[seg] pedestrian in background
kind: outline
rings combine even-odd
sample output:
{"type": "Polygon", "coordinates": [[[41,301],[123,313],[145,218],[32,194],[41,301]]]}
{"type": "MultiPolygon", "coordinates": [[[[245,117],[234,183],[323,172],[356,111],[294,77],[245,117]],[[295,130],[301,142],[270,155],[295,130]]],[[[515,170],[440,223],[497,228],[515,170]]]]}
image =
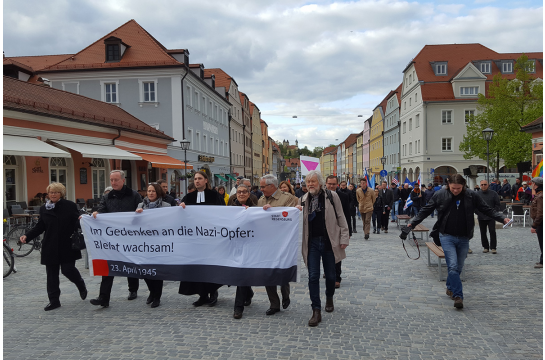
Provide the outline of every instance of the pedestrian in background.
{"type": "Polygon", "coordinates": [[[295,196],[295,191],[289,182],[285,181],[281,181],[279,185],[279,189],[284,192],[288,193],[295,196]]]}
{"type": "MultiPolygon", "coordinates": [[[[175,199],[175,198],[171,196],[168,192],[168,182],[162,179],[157,181],[157,184],[161,187],[163,192],[162,201],[170,204],[170,206],[177,206],[178,204],[175,199]]],[[[149,195],[149,192],[145,195],[149,195]]],[[[149,186],[148,189],[149,190],[149,186]]]]}
{"type": "MultiPolygon", "coordinates": [[[[357,233],[356,218],[356,214],[360,218],[358,207],[358,204],[356,196],[356,191],[353,184],[348,185],[349,192],[350,204],[350,216],[352,220],[352,231],[353,233],[357,233]]],[[[347,223],[351,221],[350,219],[347,219],[347,223]]]]}
{"type": "Polygon", "coordinates": [[[219,193],[220,197],[224,197],[223,198],[226,206],[228,204],[229,196],[226,192],[225,186],[221,185],[218,187],[218,195],[219,193]]]}
{"type": "Polygon", "coordinates": [[[393,198],[393,205],[391,213],[391,222],[396,222],[397,217],[396,214],[399,214],[400,193],[400,191],[396,184],[397,183],[392,182],[390,188],[392,192],[393,198]]]}
{"type": "Polygon", "coordinates": [[[373,233],[376,234],[380,234],[382,220],[382,216],[384,211],[384,206],[383,199],[379,194],[379,189],[374,189],[376,199],[373,205],[372,221],[373,229],[373,233]]]}
{"type": "Polygon", "coordinates": [[[519,190],[522,186],[520,178],[516,178],[515,182],[516,183],[512,185],[511,190],[511,197],[512,199],[516,199],[519,190]]]}
{"type": "MultiPolygon", "coordinates": [[[[135,213],[142,213],[146,210],[172,206],[169,202],[164,200],[165,196],[163,187],[158,183],[154,184],[149,184],[147,191],[147,195],[138,206],[135,213]]],[[[147,306],[151,304],[151,308],[155,308],[159,306],[163,288],[163,280],[157,280],[144,278],[150,293],[146,301],[147,306]]]]}
{"type": "Polygon", "coordinates": [[[295,189],[295,196],[299,198],[300,198],[308,192],[307,187],[305,182],[303,182],[302,181],[301,186],[299,189],[295,189]]]}
{"type": "Polygon", "coordinates": [[[511,197],[511,187],[507,179],[503,179],[503,184],[500,189],[498,194],[504,199],[510,199],[511,197]]]}
{"type": "Polygon", "coordinates": [[[425,199],[423,196],[418,183],[415,183],[413,189],[410,194],[410,198],[413,203],[411,207],[412,208],[407,209],[414,215],[416,215],[420,210],[425,203],[425,199]]]}
{"type": "Polygon", "coordinates": [[[409,198],[411,191],[409,188],[409,184],[405,183],[400,191],[400,204],[398,208],[399,210],[399,214],[409,214],[410,210],[410,208],[403,210],[408,198],[409,198]]]}
{"type": "Polygon", "coordinates": [[[382,181],[382,185],[379,189],[379,194],[382,198],[383,207],[383,211],[381,219],[381,229],[386,233],[388,233],[388,228],[390,211],[392,210],[393,206],[394,199],[392,191],[389,189],[386,181],[382,181]]]}
{"type": "MultiPolygon", "coordinates": [[[[432,185],[433,184],[429,183],[427,188],[424,194],[424,201],[426,205],[430,200],[435,193],[436,192],[432,186],[432,185]]],[[[432,212],[431,217],[433,218],[434,216],[434,212],[432,212]]]]}
{"type": "Polygon", "coordinates": [[[532,201],[530,211],[530,216],[533,221],[532,225],[531,232],[537,234],[539,246],[541,251],[540,259],[539,262],[535,264],[534,268],[543,268],[543,177],[534,177],[532,180],[533,186],[535,193],[534,199],[532,201]]]}
{"type": "MultiPolygon", "coordinates": [[[[485,215],[477,209],[475,212],[478,216],[478,221],[480,229],[481,238],[481,242],[483,249],[483,253],[487,253],[491,250],[492,254],[497,254],[497,239],[495,225],[495,220],[490,217],[485,215]],[[487,236],[487,228],[490,234],[490,244],[487,237],[487,236]]],[[[477,194],[483,199],[485,203],[496,211],[500,211],[500,200],[499,196],[496,192],[489,190],[489,186],[487,180],[482,180],[480,183],[481,190],[477,194]]]]}
{"type": "Polygon", "coordinates": [[[365,177],[360,180],[360,188],[357,189],[356,194],[359,210],[360,211],[363,223],[364,239],[369,239],[370,228],[371,226],[371,221],[374,208],[374,204],[376,199],[376,195],[373,189],[368,188],[367,183],[365,177]]]}
{"type": "Polygon", "coordinates": [[[80,250],[73,250],[71,236],[79,226],[79,219],[80,215],[77,205],[73,202],[65,199],[66,189],[64,185],[53,182],[46,189],[49,199],[46,204],[42,205],[39,210],[39,219],[37,224],[18,240],[25,244],[45,232],[42,244],[40,259],[42,265],[46,265],[47,290],[49,301],[44,310],[49,311],[60,307],[60,291],[59,269],[65,277],[75,284],[79,291],[81,299],[85,300],[87,293],[86,285],[75,265],[75,261],[82,258],[80,250]]]}
{"type": "Polygon", "coordinates": [[[346,257],[345,250],[349,243],[349,232],[339,196],[336,192],[323,189],[325,182],[320,172],[314,170],[307,173],[306,180],[309,192],[300,199],[298,208],[303,211],[303,234],[302,253],[305,264],[307,266],[309,279],[308,284],[313,314],[307,325],[312,327],[317,326],[321,321],[320,276],[320,258],[322,262],[326,279],[326,299],[325,312],[334,312],[333,298],[335,291],[335,264],[339,262],[346,257]]]}

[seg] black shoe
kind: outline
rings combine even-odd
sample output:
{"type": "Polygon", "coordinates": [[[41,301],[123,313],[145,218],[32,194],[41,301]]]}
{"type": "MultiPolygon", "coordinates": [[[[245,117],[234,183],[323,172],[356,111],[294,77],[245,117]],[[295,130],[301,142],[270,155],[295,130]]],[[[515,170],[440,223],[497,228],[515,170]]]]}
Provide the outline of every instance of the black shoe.
{"type": "Polygon", "coordinates": [[[276,309],[270,308],[266,311],[266,315],[273,315],[278,312],[280,312],[280,309],[276,309]]]}
{"type": "Polygon", "coordinates": [[[241,319],[243,314],[241,311],[239,311],[235,310],[234,313],[233,318],[236,319],[241,319]]]}
{"type": "Polygon", "coordinates": [[[388,230],[386,229],[385,228],[384,233],[388,233],[388,230]]]}
{"type": "Polygon", "coordinates": [[[147,306],[148,305],[151,304],[154,300],[154,298],[152,294],[150,294],[146,301],[147,306]]]}
{"type": "Polygon", "coordinates": [[[248,306],[251,305],[253,296],[254,296],[254,292],[252,290],[251,296],[250,294],[249,298],[246,299],[244,303],[244,306],[248,306]]]}
{"type": "Polygon", "coordinates": [[[364,238],[365,240],[369,239],[369,234],[365,234],[364,238]]]}
{"type": "Polygon", "coordinates": [[[134,292],[130,292],[128,297],[127,299],[129,300],[133,300],[137,298],[137,293],[135,290],[134,292]]]}
{"type": "Polygon", "coordinates": [[[81,299],[84,300],[85,300],[88,294],[88,292],[86,288],[84,287],[83,289],[79,291],[81,299]]]}
{"type": "Polygon", "coordinates": [[[155,298],[151,304],[151,308],[155,308],[159,306],[160,304],[160,299],[156,298],[156,300],[155,298]]]}
{"type": "Polygon", "coordinates": [[[353,230],[353,233],[357,233],[357,230],[353,230]]]}
{"type": "Polygon", "coordinates": [[[199,297],[199,299],[192,304],[196,307],[197,307],[201,306],[209,302],[209,300],[208,296],[204,297],[199,297]]]}
{"type": "Polygon", "coordinates": [[[47,311],[53,310],[60,307],[61,306],[60,302],[55,302],[57,303],[50,303],[44,307],[44,310],[47,311]]]}
{"type": "Polygon", "coordinates": [[[283,309],[287,309],[289,307],[290,303],[291,303],[289,298],[285,299],[283,299],[282,302],[282,307],[283,309]]]}
{"type": "Polygon", "coordinates": [[[105,299],[101,296],[99,296],[99,297],[95,299],[91,299],[90,302],[92,305],[105,307],[105,308],[109,306],[109,300],[103,300],[105,299]]]}
{"type": "Polygon", "coordinates": [[[380,230],[377,230],[376,234],[380,234],[380,230]]]}
{"type": "Polygon", "coordinates": [[[208,306],[212,307],[216,305],[217,304],[218,296],[218,292],[217,290],[210,296],[208,306]]]}
{"type": "Polygon", "coordinates": [[[373,234],[375,234],[377,230],[375,229],[373,229],[373,234]]]}

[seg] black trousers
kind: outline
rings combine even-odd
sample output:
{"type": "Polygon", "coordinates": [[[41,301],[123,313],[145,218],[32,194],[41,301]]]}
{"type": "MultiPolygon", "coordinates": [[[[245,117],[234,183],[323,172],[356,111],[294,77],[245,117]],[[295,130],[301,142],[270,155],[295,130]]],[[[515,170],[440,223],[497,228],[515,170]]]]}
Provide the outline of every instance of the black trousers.
{"type": "MultiPolygon", "coordinates": [[[[355,214],[350,216],[351,217],[353,222],[353,226],[352,227],[353,231],[356,230],[356,216],[355,214]]],[[[350,221],[349,218],[348,221],[350,221]]]]}
{"type": "Polygon", "coordinates": [[[150,295],[155,299],[160,299],[162,295],[163,285],[163,280],[144,279],[147,285],[150,292],[150,295]]]}
{"type": "Polygon", "coordinates": [[[372,214],[372,221],[373,229],[377,229],[380,230],[382,225],[382,213],[380,210],[376,211],[374,210],[372,214]]]}
{"type": "Polygon", "coordinates": [[[541,252],[540,261],[540,262],[538,263],[543,264],[543,226],[539,226],[536,230],[539,244],[541,252]]]}
{"type": "Polygon", "coordinates": [[[59,303],[60,294],[61,294],[60,288],[59,269],[60,269],[62,274],[77,286],[78,290],[82,290],[85,288],[85,284],[79,272],[75,266],[75,259],[74,261],[66,263],[51,265],[46,265],[47,286],[47,290],[50,303],[59,303]]]}
{"type": "Polygon", "coordinates": [[[496,249],[497,243],[496,231],[495,226],[495,220],[491,219],[489,220],[478,220],[480,229],[482,247],[488,250],[492,249],[496,249]],[[489,244],[487,236],[487,228],[490,233],[490,244],[489,244]]]}
{"type": "Polygon", "coordinates": [[[243,312],[244,308],[244,302],[252,298],[254,294],[253,289],[249,286],[237,286],[235,301],[234,307],[235,311],[238,311],[243,312]]]}
{"type": "Polygon", "coordinates": [[[388,208],[385,208],[385,212],[386,213],[382,214],[381,222],[381,226],[385,229],[383,230],[388,230],[389,218],[390,212],[391,211],[386,209],[388,208]]]}
{"type": "Polygon", "coordinates": [[[335,264],[336,276],[336,282],[338,282],[340,283],[342,279],[341,278],[342,270],[341,265],[342,261],[339,261],[339,262],[335,264]]]}
{"type": "MultiPolygon", "coordinates": [[[[109,301],[112,287],[114,279],[114,276],[103,276],[100,287],[99,294],[107,301],[109,301]]],[[[128,282],[129,292],[134,292],[138,291],[139,287],[139,278],[132,278],[128,277],[127,280],[128,282]]]]}
{"type": "MultiPolygon", "coordinates": [[[[279,297],[277,291],[277,286],[265,286],[270,303],[270,308],[275,309],[280,309],[280,305],[281,305],[279,297]]],[[[282,298],[284,299],[288,299],[290,294],[290,285],[288,284],[286,285],[282,285],[281,288],[282,298]]]]}

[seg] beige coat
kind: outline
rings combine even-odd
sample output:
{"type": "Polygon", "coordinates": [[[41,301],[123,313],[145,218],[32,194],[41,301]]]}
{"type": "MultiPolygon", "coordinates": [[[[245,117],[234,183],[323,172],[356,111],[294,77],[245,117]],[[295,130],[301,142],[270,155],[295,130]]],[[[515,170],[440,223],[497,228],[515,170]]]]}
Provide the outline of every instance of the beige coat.
{"type": "MultiPolygon", "coordinates": [[[[335,219],[335,212],[329,199],[325,199],[325,218],[326,228],[332,247],[335,258],[335,264],[346,258],[345,250],[340,248],[341,244],[349,245],[349,232],[347,223],[340,200],[335,191],[331,192],[337,215],[335,219]]],[[[299,205],[305,203],[303,210],[303,227],[302,250],[302,254],[306,266],[307,264],[309,235],[308,226],[308,212],[310,204],[310,199],[308,191],[303,197],[299,199],[299,205]]],[[[321,195],[325,197],[325,190],[321,195]]]]}
{"type": "Polygon", "coordinates": [[[373,190],[368,187],[366,192],[365,194],[361,188],[357,188],[356,195],[359,206],[359,209],[360,213],[369,213],[373,212],[373,206],[376,199],[376,195],[374,190],[373,190]]]}
{"type": "Polygon", "coordinates": [[[295,207],[298,203],[298,198],[295,196],[277,189],[275,193],[267,199],[264,195],[258,199],[258,206],[262,207],[267,204],[271,205],[273,207],[295,207]]]}

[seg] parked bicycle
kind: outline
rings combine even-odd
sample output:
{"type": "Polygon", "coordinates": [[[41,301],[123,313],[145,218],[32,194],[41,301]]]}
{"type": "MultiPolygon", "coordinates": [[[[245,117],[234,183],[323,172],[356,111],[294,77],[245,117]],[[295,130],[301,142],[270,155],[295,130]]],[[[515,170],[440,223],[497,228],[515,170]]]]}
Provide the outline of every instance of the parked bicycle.
{"type": "Polygon", "coordinates": [[[15,267],[14,262],[15,257],[12,250],[6,243],[6,239],[4,239],[3,242],[3,249],[4,263],[3,267],[4,271],[3,274],[3,278],[5,278],[11,274],[12,272],[15,273],[16,271],[15,267]]]}
{"type": "Polygon", "coordinates": [[[11,230],[8,233],[5,240],[7,244],[13,251],[14,255],[18,257],[22,257],[26,256],[31,253],[35,249],[41,251],[42,244],[41,243],[41,236],[38,237],[26,243],[22,243],[19,238],[26,233],[36,225],[38,221],[37,217],[32,217],[28,223],[13,226],[11,230]]]}

